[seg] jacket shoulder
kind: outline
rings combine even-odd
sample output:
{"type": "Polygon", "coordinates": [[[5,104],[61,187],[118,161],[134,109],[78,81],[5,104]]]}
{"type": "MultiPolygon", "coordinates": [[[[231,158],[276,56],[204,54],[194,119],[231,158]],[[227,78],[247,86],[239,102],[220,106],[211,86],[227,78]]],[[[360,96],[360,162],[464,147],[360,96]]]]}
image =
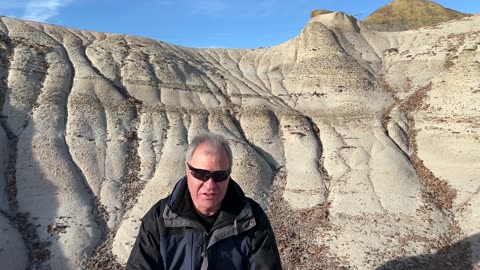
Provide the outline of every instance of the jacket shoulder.
{"type": "Polygon", "coordinates": [[[249,204],[254,212],[264,212],[263,208],[260,205],[260,204],[251,198],[250,197],[246,197],[246,199],[249,204]]]}
{"type": "Polygon", "coordinates": [[[254,217],[257,221],[257,223],[269,223],[269,220],[265,212],[259,203],[252,199],[248,197],[246,199],[252,210],[253,215],[254,217]]]}
{"type": "Polygon", "coordinates": [[[142,222],[147,223],[161,219],[162,219],[162,215],[165,208],[170,197],[171,196],[169,196],[165,198],[160,200],[150,208],[144,216],[143,215],[142,222]]]}

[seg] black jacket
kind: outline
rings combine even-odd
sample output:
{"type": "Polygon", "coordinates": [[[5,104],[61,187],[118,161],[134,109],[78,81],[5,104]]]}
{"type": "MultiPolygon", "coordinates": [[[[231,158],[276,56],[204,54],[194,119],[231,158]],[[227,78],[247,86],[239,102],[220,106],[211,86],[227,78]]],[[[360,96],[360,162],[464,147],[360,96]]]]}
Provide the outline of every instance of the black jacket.
{"type": "Polygon", "coordinates": [[[143,218],[138,236],[127,263],[127,269],[225,269],[231,270],[240,269],[281,269],[281,263],[274,235],[267,216],[258,203],[246,197],[240,187],[234,181],[230,180],[220,212],[210,232],[206,231],[196,217],[187,184],[186,177],[183,177],[176,185],[171,195],[155,204],[143,218]]]}

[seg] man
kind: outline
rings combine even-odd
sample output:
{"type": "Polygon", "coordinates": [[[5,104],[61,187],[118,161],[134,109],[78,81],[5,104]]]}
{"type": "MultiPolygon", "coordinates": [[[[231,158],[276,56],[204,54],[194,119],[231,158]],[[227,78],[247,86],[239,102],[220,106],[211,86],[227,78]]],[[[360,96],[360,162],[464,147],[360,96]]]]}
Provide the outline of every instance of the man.
{"type": "Polygon", "coordinates": [[[127,263],[127,269],[225,269],[229,270],[240,269],[281,269],[281,263],[274,235],[266,214],[256,202],[245,196],[239,185],[230,178],[232,163],[232,152],[227,141],[221,136],[209,133],[205,133],[193,139],[186,152],[186,176],[179,180],[171,194],[154,205],[143,218],[139,233],[127,263]]]}

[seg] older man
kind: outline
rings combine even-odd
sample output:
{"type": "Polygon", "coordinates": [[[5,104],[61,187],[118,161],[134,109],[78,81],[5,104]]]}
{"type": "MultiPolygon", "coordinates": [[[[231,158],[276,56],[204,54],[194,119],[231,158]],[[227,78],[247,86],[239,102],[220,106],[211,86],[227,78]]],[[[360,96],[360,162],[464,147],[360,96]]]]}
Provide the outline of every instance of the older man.
{"type": "Polygon", "coordinates": [[[127,269],[269,269],[281,269],[281,263],[274,235],[267,216],[258,203],[245,196],[239,185],[230,178],[232,163],[232,153],[228,143],[222,136],[206,133],[193,139],[186,153],[186,176],[179,180],[171,194],[154,205],[142,220],[140,230],[127,264],[127,269]]]}

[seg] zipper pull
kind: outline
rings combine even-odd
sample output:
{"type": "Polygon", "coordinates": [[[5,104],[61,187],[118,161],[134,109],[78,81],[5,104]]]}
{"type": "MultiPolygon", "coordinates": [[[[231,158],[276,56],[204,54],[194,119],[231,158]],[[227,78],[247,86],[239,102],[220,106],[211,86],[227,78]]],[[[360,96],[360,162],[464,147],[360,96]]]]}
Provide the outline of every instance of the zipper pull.
{"type": "Polygon", "coordinates": [[[205,239],[203,244],[201,256],[205,258],[207,255],[207,247],[209,239],[208,234],[205,233],[205,239]]]}

